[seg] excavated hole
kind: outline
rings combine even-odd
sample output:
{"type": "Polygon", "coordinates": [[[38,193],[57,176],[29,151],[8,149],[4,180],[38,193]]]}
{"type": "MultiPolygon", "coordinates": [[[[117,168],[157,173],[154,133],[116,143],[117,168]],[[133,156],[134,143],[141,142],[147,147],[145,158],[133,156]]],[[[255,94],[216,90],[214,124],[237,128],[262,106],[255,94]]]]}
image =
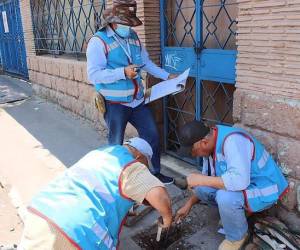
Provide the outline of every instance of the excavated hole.
{"type": "Polygon", "coordinates": [[[149,250],[181,250],[192,249],[192,247],[187,243],[184,240],[186,237],[191,235],[195,230],[192,224],[186,221],[185,221],[180,224],[170,228],[168,233],[163,231],[161,235],[161,239],[158,243],[156,240],[157,230],[157,226],[155,225],[150,228],[139,233],[132,238],[142,249],[149,250]]]}

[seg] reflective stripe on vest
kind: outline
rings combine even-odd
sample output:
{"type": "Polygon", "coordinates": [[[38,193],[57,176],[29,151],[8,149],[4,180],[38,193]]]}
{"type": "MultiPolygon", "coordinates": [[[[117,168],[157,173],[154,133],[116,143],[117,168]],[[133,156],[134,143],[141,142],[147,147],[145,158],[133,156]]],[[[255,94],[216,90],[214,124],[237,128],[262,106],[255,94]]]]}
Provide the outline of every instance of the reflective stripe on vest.
{"type": "MultiPolygon", "coordinates": [[[[105,99],[110,101],[117,102],[132,102],[134,98],[139,99],[143,98],[144,94],[144,87],[142,83],[140,72],[139,71],[137,78],[133,80],[129,79],[122,79],[112,83],[106,84],[99,83],[95,84],[95,89],[103,95],[105,99]]],[[[105,30],[103,31],[99,31],[94,34],[94,36],[98,37],[107,44],[108,51],[107,60],[107,64],[106,68],[109,69],[124,68],[129,65],[129,62],[126,54],[118,42],[112,37],[108,37],[105,30]]],[[[138,38],[135,32],[132,31],[129,39],[130,51],[131,51],[132,63],[138,65],[142,65],[143,63],[141,55],[141,46],[138,38]]]]}
{"type": "Polygon", "coordinates": [[[242,129],[233,127],[218,125],[217,127],[216,125],[217,133],[215,155],[216,156],[215,167],[217,176],[222,176],[227,170],[227,164],[224,156],[223,147],[227,137],[233,134],[239,134],[251,140],[254,146],[250,173],[250,185],[244,191],[248,211],[256,212],[263,210],[273,205],[286,190],[288,186],[288,184],[280,169],[271,156],[260,142],[255,138],[242,129]]]}
{"type": "Polygon", "coordinates": [[[124,147],[119,145],[104,148],[90,152],[70,168],[52,182],[43,190],[33,198],[31,205],[32,209],[37,211],[41,214],[43,218],[48,218],[49,223],[56,225],[62,231],[71,239],[83,249],[93,250],[94,249],[114,249],[117,247],[120,228],[123,221],[134,202],[122,196],[120,176],[124,168],[135,161],[130,152],[124,147]]]}

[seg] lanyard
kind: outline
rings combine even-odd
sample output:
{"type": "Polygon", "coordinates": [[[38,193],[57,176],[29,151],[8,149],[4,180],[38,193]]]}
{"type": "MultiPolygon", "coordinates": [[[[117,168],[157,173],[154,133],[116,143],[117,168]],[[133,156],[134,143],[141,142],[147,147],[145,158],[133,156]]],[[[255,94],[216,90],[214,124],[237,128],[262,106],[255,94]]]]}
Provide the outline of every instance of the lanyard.
{"type": "Polygon", "coordinates": [[[127,50],[124,45],[124,44],[117,35],[113,35],[113,36],[116,41],[121,47],[125,53],[129,60],[130,64],[132,64],[131,50],[130,49],[129,41],[126,39],[122,40],[126,43],[127,47],[127,50]]]}

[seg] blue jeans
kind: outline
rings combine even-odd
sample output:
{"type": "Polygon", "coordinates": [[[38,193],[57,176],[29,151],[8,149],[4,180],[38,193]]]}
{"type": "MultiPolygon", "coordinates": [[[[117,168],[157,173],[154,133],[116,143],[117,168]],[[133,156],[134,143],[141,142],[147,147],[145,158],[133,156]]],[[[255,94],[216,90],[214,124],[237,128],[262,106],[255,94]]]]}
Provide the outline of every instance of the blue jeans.
{"type": "Polygon", "coordinates": [[[128,122],[132,124],[137,130],[140,137],[144,139],[151,145],[153,152],[153,156],[151,160],[153,168],[153,174],[160,173],[160,149],[159,134],[153,117],[151,112],[149,108],[143,104],[140,105],[134,108],[129,107],[119,104],[115,104],[106,102],[106,112],[104,116],[109,132],[108,137],[108,143],[112,145],[116,145],[117,144],[121,145],[123,144],[125,129],[128,122]]]}
{"type": "Polygon", "coordinates": [[[245,235],[248,229],[248,225],[245,213],[244,206],[245,205],[243,193],[241,191],[233,192],[220,189],[216,189],[209,187],[199,186],[194,188],[195,195],[201,200],[211,205],[217,205],[218,207],[220,216],[226,236],[226,239],[232,241],[237,241],[242,239],[245,235]]]}

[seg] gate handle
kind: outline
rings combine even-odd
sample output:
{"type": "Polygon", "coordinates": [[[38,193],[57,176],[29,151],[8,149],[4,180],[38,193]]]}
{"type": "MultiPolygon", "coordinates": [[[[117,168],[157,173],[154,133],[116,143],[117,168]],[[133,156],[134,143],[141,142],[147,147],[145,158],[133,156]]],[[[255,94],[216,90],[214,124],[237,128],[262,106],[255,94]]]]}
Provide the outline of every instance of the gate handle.
{"type": "Polygon", "coordinates": [[[200,42],[197,42],[196,46],[195,44],[194,46],[194,50],[196,54],[200,54],[204,48],[205,49],[207,48],[201,44],[203,43],[200,42]]]}

